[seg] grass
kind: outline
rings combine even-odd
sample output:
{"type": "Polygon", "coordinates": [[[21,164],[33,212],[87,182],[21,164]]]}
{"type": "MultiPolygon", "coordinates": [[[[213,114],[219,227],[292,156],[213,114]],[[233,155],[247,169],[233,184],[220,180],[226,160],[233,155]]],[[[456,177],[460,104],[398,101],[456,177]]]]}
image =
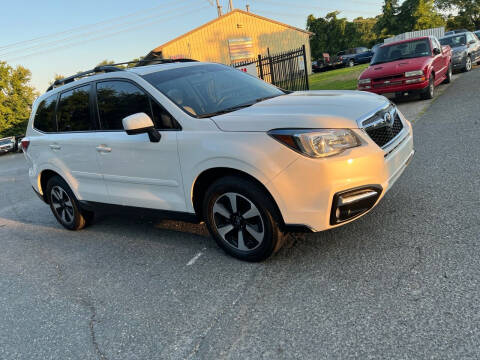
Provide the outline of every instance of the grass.
{"type": "Polygon", "coordinates": [[[352,67],[348,67],[320,73],[312,74],[309,78],[310,90],[355,90],[357,87],[357,80],[360,75],[368,66],[368,64],[365,64],[352,67]]]}

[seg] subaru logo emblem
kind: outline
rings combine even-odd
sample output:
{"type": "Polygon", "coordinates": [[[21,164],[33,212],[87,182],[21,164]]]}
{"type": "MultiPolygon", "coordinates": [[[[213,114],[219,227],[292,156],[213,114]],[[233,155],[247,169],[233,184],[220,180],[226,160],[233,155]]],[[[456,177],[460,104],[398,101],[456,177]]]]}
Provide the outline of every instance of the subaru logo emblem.
{"type": "Polygon", "coordinates": [[[393,121],[392,115],[388,112],[384,114],[384,119],[385,123],[391,126],[393,122],[392,119],[393,121]]]}

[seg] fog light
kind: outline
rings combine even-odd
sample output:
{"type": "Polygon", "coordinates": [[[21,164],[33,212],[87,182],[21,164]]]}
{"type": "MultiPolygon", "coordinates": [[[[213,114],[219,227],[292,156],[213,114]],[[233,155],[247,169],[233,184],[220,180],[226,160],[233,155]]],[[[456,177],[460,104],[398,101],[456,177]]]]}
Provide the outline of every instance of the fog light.
{"type": "Polygon", "coordinates": [[[375,204],[382,192],[382,187],[378,185],[371,185],[336,193],[333,198],[333,199],[330,223],[332,225],[338,224],[352,219],[361,215],[371,209],[375,204]]]}

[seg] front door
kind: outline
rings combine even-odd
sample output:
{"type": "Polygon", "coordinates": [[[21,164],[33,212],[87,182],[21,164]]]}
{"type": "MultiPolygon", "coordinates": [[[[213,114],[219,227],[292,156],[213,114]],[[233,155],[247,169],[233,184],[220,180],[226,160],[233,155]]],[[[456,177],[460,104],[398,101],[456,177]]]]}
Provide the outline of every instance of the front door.
{"type": "Polygon", "coordinates": [[[132,206],[177,211],[185,211],[186,207],[177,147],[177,133],[180,129],[174,119],[154,100],[135,84],[122,80],[99,81],[96,85],[98,112],[102,129],[102,139],[96,146],[98,160],[108,191],[110,203],[127,206],[132,206]],[[155,126],[161,133],[161,140],[157,143],[151,143],[147,134],[128,135],[123,131],[122,118],[139,112],[143,112],[150,116],[154,122],[155,126]]]}

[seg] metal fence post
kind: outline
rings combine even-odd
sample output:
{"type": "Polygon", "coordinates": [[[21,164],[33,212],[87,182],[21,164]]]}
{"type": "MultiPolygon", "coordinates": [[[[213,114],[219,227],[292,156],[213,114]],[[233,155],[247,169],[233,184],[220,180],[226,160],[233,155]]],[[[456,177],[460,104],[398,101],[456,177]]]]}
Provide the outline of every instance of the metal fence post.
{"type": "Polygon", "coordinates": [[[305,77],[306,85],[306,89],[309,90],[309,84],[308,71],[307,64],[306,53],[306,49],[305,45],[302,45],[303,54],[304,66],[305,77]]]}
{"type": "Polygon", "coordinates": [[[262,61],[262,57],[260,53],[258,56],[258,63],[260,75],[260,77],[263,81],[264,80],[263,65],[262,61]]]}
{"type": "Polygon", "coordinates": [[[270,54],[269,48],[267,48],[267,52],[269,61],[270,68],[271,80],[272,85],[276,85],[275,82],[274,70],[273,65],[272,58],[270,54]]]}

